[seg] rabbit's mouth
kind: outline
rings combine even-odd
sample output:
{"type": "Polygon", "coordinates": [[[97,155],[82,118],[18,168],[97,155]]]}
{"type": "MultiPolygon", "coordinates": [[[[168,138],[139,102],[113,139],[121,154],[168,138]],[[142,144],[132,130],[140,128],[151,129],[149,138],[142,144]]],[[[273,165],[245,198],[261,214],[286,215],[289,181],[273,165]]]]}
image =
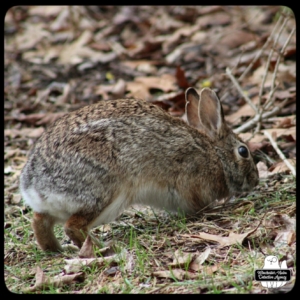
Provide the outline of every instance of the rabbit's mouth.
{"type": "Polygon", "coordinates": [[[246,176],[243,181],[243,183],[241,187],[242,191],[245,192],[250,192],[259,182],[258,176],[246,176]]]}

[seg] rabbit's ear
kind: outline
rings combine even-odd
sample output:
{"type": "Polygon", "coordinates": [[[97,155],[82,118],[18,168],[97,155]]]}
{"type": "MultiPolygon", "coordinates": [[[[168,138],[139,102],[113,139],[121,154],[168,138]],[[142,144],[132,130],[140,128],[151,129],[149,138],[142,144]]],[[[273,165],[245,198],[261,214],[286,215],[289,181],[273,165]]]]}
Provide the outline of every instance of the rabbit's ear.
{"type": "Polygon", "coordinates": [[[187,89],[185,93],[186,103],[186,108],[185,106],[187,121],[188,119],[188,124],[193,127],[196,128],[200,129],[201,127],[200,119],[199,116],[198,112],[199,102],[200,98],[197,92],[194,88],[191,87],[187,89]]]}
{"type": "Polygon", "coordinates": [[[215,92],[208,88],[201,89],[200,98],[198,109],[199,121],[202,124],[201,129],[205,131],[212,139],[215,139],[222,129],[224,122],[224,116],[221,104],[215,92]]]}

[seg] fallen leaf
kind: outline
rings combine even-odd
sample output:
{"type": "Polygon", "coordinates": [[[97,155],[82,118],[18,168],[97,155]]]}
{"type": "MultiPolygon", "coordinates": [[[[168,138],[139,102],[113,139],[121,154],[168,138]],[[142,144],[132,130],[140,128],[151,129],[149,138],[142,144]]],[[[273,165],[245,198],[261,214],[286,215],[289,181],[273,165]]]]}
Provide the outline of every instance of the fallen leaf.
{"type": "Polygon", "coordinates": [[[185,266],[189,265],[192,260],[194,255],[190,253],[185,253],[180,250],[176,250],[174,254],[173,262],[168,264],[170,266],[185,266]]]}
{"type": "Polygon", "coordinates": [[[224,236],[226,237],[215,235],[210,234],[203,232],[201,232],[197,235],[181,235],[185,237],[190,237],[196,239],[202,239],[212,241],[219,243],[220,248],[236,244],[237,243],[242,244],[243,240],[251,234],[256,231],[258,227],[256,227],[256,228],[243,234],[237,234],[233,232],[229,233],[228,237],[224,236]]]}
{"type": "Polygon", "coordinates": [[[234,125],[239,124],[242,117],[253,117],[255,114],[254,110],[247,104],[246,104],[242,106],[237,110],[237,111],[229,115],[225,116],[225,120],[231,124],[232,125],[234,125]]]}
{"type": "Polygon", "coordinates": [[[44,131],[44,128],[42,127],[38,127],[40,128],[33,128],[35,129],[28,128],[24,128],[20,130],[16,129],[5,129],[4,131],[4,135],[13,138],[13,139],[17,137],[34,138],[39,138],[44,131]]]}
{"type": "Polygon", "coordinates": [[[13,168],[10,166],[6,167],[4,170],[4,174],[8,175],[9,174],[13,172],[13,168]]]}
{"type": "Polygon", "coordinates": [[[156,30],[166,32],[171,30],[172,31],[177,28],[183,27],[184,23],[180,21],[175,19],[163,10],[160,10],[159,14],[149,19],[153,22],[153,24],[156,29],[156,30]]]}
{"type": "Polygon", "coordinates": [[[90,235],[88,235],[80,250],[79,254],[78,254],[80,258],[94,258],[96,257],[93,249],[93,245],[92,240],[90,235]]]}
{"type": "Polygon", "coordinates": [[[255,142],[251,141],[253,142],[248,142],[247,145],[251,153],[252,152],[256,152],[254,151],[259,150],[261,149],[267,145],[271,144],[267,142],[255,142]]]}
{"type": "Polygon", "coordinates": [[[278,247],[289,246],[295,242],[296,240],[296,218],[292,217],[290,217],[286,214],[283,214],[277,213],[267,220],[264,220],[264,225],[266,228],[270,228],[274,229],[274,233],[276,234],[274,241],[274,245],[278,247]]]}
{"type": "Polygon", "coordinates": [[[180,88],[184,88],[185,89],[191,86],[187,81],[187,79],[186,79],[184,70],[178,66],[177,65],[176,72],[176,76],[175,74],[177,81],[177,83],[180,88]]]}
{"type": "Polygon", "coordinates": [[[276,79],[280,82],[287,82],[287,83],[295,81],[296,77],[296,64],[295,62],[291,62],[293,63],[289,65],[283,64],[279,64],[276,79]]]}
{"type": "Polygon", "coordinates": [[[221,12],[217,12],[215,13],[198,17],[196,21],[197,25],[198,25],[202,28],[205,28],[209,26],[218,25],[226,25],[230,23],[231,22],[231,18],[230,17],[227,13],[221,12]]]}
{"type": "Polygon", "coordinates": [[[153,272],[152,274],[157,277],[164,278],[169,278],[171,279],[182,280],[183,278],[192,279],[200,277],[198,273],[194,273],[180,269],[171,269],[173,270],[157,271],[153,272]]]}
{"type": "Polygon", "coordinates": [[[268,168],[264,162],[261,161],[257,163],[257,167],[259,175],[259,178],[266,178],[270,176],[273,176],[273,173],[268,171],[268,168]]]}
{"type": "Polygon", "coordinates": [[[241,133],[240,132],[239,137],[241,137],[243,141],[247,141],[253,143],[260,143],[264,140],[266,139],[265,135],[259,132],[254,135],[250,132],[244,132],[246,133],[241,133]]]}
{"type": "Polygon", "coordinates": [[[36,6],[30,7],[29,11],[29,15],[34,16],[41,16],[46,17],[57,16],[62,10],[69,9],[69,7],[67,6],[57,6],[53,5],[55,6],[36,6]]]}
{"type": "Polygon", "coordinates": [[[104,274],[108,276],[110,276],[114,275],[119,272],[120,272],[120,268],[118,266],[114,266],[104,271],[104,274]]]}
{"type": "Polygon", "coordinates": [[[130,92],[128,95],[128,97],[134,97],[134,98],[146,100],[146,101],[151,99],[151,95],[148,88],[145,84],[140,82],[133,81],[131,82],[127,82],[126,86],[127,86],[126,90],[130,92]]]}
{"type": "Polygon", "coordinates": [[[126,88],[126,82],[122,79],[120,78],[113,86],[111,92],[112,95],[116,98],[120,98],[124,97],[125,92],[126,88]]]}
{"type": "Polygon", "coordinates": [[[79,272],[83,266],[91,266],[95,264],[99,267],[100,267],[110,262],[118,262],[118,258],[116,254],[111,256],[104,257],[98,258],[83,258],[69,259],[65,259],[66,264],[64,268],[67,274],[70,273],[79,272]]]}
{"type": "Polygon", "coordinates": [[[5,152],[4,161],[5,161],[15,156],[18,156],[20,153],[20,149],[8,149],[8,147],[5,148],[5,152]]]}
{"type": "Polygon", "coordinates": [[[190,265],[190,268],[196,271],[200,270],[202,268],[202,264],[205,262],[209,255],[211,251],[211,249],[209,246],[205,251],[196,256],[196,257],[192,262],[190,265]]]}
{"type": "Polygon", "coordinates": [[[209,275],[211,275],[217,271],[220,270],[218,271],[223,271],[223,270],[220,266],[219,264],[215,264],[217,265],[209,266],[201,266],[201,270],[204,270],[202,271],[209,275]]]}
{"type": "MultiPolygon", "coordinates": [[[[265,75],[266,71],[266,66],[264,65],[262,65],[259,67],[254,71],[252,76],[248,79],[252,84],[256,84],[260,85],[265,75]]],[[[265,77],[265,82],[264,87],[266,88],[271,86],[272,78],[273,74],[269,72],[268,71],[266,78],[265,77]]]]}
{"type": "Polygon", "coordinates": [[[71,12],[71,8],[69,6],[67,9],[63,9],[58,13],[56,18],[51,24],[49,28],[50,30],[54,32],[58,31],[62,31],[68,27],[69,20],[71,12]]]}
{"type": "Polygon", "coordinates": [[[231,28],[228,30],[224,31],[223,35],[224,35],[219,41],[220,44],[223,45],[227,46],[229,49],[233,49],[238,47],[251,41],[255,40],[255,35],[242,30],[232,30],[232,28],[231,28]]]}
{"type": "MultiPolygon", "coordinates": [[[[136,60],[134,61],[124,61],[120,64],[121,68],[123,67],[132,69],[132,70],[136,70],[139,72],[156,75],[157,71],[156,64],[159,62],[155,61],[141,60],[136,60]]],[[[133,74],[135,74],[135,71],[134,72],[133,74]]]]}
{"type": "Polygon", "coordinates": [[[169,278],[174,279],[174,277],[179,280],[181,280],[183,279],[183,275],[184,271],[180,269],[173,269],[172,272],[167,270],[165,271],[156,271],[152,273],[152,275],[157,277],[164,278],[169,278]]]}
{"type": "Polygon", "coordinates": [[[49,113],[43,116],[40,120],[36,122],[36,125],[44,125],[48,124],[47,125],[52,123],[67,113],[60,112],[58,113],[49,113]]]}
{"type": "Polygon", "coordinates": [[[279,138],[283,135],[292,135],[293,139],[296,140],[296,126],[292,126],[294,127],[284,128],[273,128],[263,130],[266,131],[270,133],[272,135],[275,131],[277,138],[279,138]]]}
{"type": "Polygon", "coordinates": [[[294,218],[289,217],[287,214],[277,214],[273,216],[272,220],[277,227],[278,223],[279,225],[284,226],[285,229],[290,230],[296,230],[296,219],[294,218]]]}
{"type": "Polygon", "coordinates": [[[17,35],[16,38],[16,42],[15,46],[18,51],[23,51],[25,50],[34,48],[42,39],[49,39],[51,34],[46,30],[45,29],[45,24],[38,24],[40,23],[34,24],[30,24],[30,22],[27,22],[24,26],[22,33],[17,35]]]}
{"type": "Polygon", "coordinates": [[[33,292],[46,289],[53,286],[56,287],[60,287],[66,284],[69,284],[80,281],[81,283],[84,279],[84,275],[82,272],[69,275],[60,274],[51,278],[46,276],[40,267],[38,265],[35,277],[36,281],[33,287],[31,287],[25,291],[28,292],[33,292]]]}
{"type": "Polygon", "coordinates": [[[19,204],[21,202],[22,198],[21,194],[13,194],[13,197],[11,201],[12,204],[19,204]]]}
{"type": "Polygon", "coordinates": [[[163,74],[162,76],[158,77],[154,76],[142,77],[137,77],[135,80],[136,82],[140,82],[146,85],[149,89],[152,88],[159,89],[165,92],[174,91],[176,88],[176,79],[173,75],[169,74],[163,74]]]}
{"type": "MultiPolygon", "coordinates": [[[[264,129],[264,131],[267,131],[272,135],[273,132],[276,132],[277,138],[281,138],[281,137],[286,135],[287,136],[291,135],[294,141],[296,141],[296,126],[294,125],[290,127],[288,125],[287,128],[277,128],[280,126],[275,126],[276,128],[274,128],[264,129]]],[[[244,141],[248,140],[254,142],[259,143],[263,141],[263,140],[267,140],[268,141],[267,137],[259,132],[257,133],[252,137],[252,133],[248,132],[246,133],[240,133],[239,135],[244,141]],[[250,140],[249,139],[251,136],[250,140]]],[[[231,123],[232,122],[236,122],[238,121],[237,116],[238,118],[240,114],[238,114],[231,118],[232,115],[225,117],[226,120],[231,123]]],[[[281,126],[284,127],[284,126],[285,125],[281,126]]]]}
{"type": "MultiPolygon", "coordinates": [[[[281,91],[275,91],[274,95],[273,97],[278,99],[283,100],[287,98],[291,98],[295,96],[295,92],[291,92],[288,90],[285,90],[281,91]]],[[[266,97],[267,99],[267,96],[266,97]]]]}
{"type": "MultiPolygon", "coordinates": [[[[41,113],[25,115],[22,114],[22,115],[11,117],[7,117],[6,120],[14,120],[28,123],[32,125],[42,125],[54,122],[57,119],[64,115],[66,113],[60,112],[56,113],[41,113]]],[[[41,130],[40,127],[39,130],[41,130]]]]}
{"type": "MultiPolygon", "coordinates": [[[[277,163],[276,162],[275,166],[270,167],[271,174],[278,173],[285,173],[286,171],[290,171],[290,168],[288,167],[284,161],[281,161],[277,163]]],[[[295,160],[293,159],[287,159],[290,163],[291,165],[295,167],[296,165],[295,160]]]]}
{"type": "Polygon", "coordinates": [[[74,64],[79,63],[83,60],[80,56],[82,49],[92,38],[92,32],[89,30],[85,30],[76,40],[71,43],[65,45],[65,46],[62,50],[59,55],[59,61],[64,64],[74,64]]]}
{"type": "Polygon", "coordinates": [[[291,246],[292,243],[296,242],[296,234],[294,230],[289,230],[285,231],[280,231],[278,232],[276,238],[275,236],[274,244],[277,248],[278,247],[286,245],[291,246]]]}

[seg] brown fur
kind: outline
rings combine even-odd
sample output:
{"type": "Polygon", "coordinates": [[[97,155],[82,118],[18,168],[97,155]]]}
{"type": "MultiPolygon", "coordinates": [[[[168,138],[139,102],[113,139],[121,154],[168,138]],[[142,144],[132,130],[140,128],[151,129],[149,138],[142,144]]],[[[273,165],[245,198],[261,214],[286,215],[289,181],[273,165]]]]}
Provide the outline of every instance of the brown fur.
{"type": "Polygon", "coordinates": [[[34,213],[32,225],[33,231],[38,243],[42,250],[47,251],[54,251],[52,252],[62,251],[62,249],[59,243],[54,235],[53,229],[55,222],[54,218],[51,216],[47,214],[43,214],[35,212],[34,213]]]}

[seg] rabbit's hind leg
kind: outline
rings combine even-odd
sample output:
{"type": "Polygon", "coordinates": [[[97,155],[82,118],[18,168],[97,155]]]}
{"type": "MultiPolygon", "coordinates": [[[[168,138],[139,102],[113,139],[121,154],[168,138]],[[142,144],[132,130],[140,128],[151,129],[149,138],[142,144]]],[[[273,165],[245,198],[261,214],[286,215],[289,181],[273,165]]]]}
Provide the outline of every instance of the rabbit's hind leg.
{"type": "Polygon", "coordinates": [[[87,219],[87,218],[82,216],[78,214],[73,214],[67,221],[64,226],[64,229],[67,236],[72,240],[74,244],[80,248],[85,240],[88,234],[88,226],[90,223],[87,219]]]}
{"type": "Polygon", "coordinates": [[[55,236],[54,233],[53,229],[55,222],[54,218],[48,214],[46,213],[40,213],[34,212],[32,226],[37,243],[38,243],[42,250],[47,251],[57,252],[62,251],[62,248],[55,236]]]}

